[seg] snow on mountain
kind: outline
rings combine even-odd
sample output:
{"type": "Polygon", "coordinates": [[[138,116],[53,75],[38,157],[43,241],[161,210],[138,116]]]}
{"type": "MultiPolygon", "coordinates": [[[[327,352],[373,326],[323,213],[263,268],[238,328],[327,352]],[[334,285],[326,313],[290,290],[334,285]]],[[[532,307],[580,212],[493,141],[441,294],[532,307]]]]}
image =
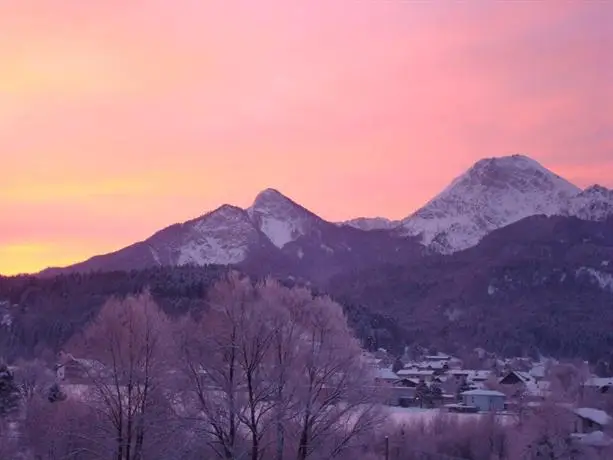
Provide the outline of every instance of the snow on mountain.
{"type": "Polygon", "coordinates": [[[350,226],[358,229],[367,231],[376,230],[390,230],[394,228],[399,225],[400,221],[395,221],[382,217],[361,217],[338,223],[337,225],[341,225],[350,226]]]}
{"type": "Polygon", "coordinates": [[[317,216],[291,200],[275,189],[266,189],[258,194],[252,206],[247,209],[247,213],[255,224],[271,241],[276,247],[280,248],[284,247],[287,243],[294,241],[301,236],[307,234],[315,221],[322,221],[317,216]]]}
{"type": "Polygon", "coordinates": [[[190,222],[185,225],[185,231],[177,248],[178,252],[175,263],[177,265],[196,264],[194,265],[217,264],[234,264],[242,261],[246,258],[250,245],[257,241],[259,237],[257,228],[253,224],[248,215],[243,209],[228,205],[224,205],[199,219],[190,222]]]}
{"type": "Polygon", "coordinates": [[[458,177],[441,193],[416,212],[401,222],[400,233],[406,236],[421,236],[422,243],[442,253],[450,253],[470,247],[478,243],[483,236],[492,231],[532,215],[544,214],[549,215],[558,214],[561,203],[580,192],[579,188],[548,170],[534,160],[522,155],[514,155],[503,157],[483,159],[474,164],[466,173],[458,177]]]}
{"type": "Polygon", "coordinates": [[[560,213],[562,215],[573,216],[583,220],[587,220],[602,221],[613,215],[613,190],[608,189],[599,185],[594,185],[587,188],[569,199],[562,207],[560,213]]]}

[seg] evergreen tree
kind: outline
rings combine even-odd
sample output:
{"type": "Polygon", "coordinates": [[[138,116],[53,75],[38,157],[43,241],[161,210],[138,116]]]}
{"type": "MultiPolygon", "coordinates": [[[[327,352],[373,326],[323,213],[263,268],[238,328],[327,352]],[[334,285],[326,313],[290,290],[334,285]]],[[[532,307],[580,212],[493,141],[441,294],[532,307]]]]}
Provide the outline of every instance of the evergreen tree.
{"type": "Polygon", "coordinates": [[[430,388],[430,395],[432,402],[435,402],[440,403],[443,399],[443,392],[439,384],[437,383],[433,383],[430,388]]]}
{"type": "Polygon", "coordinates": [[[21,395],[19,387],[15,381],[13,374],[7,366],[4,364],[0,366],[0,417],[4,418],[18,411],[21,399],[21,395]]]}
{"type": "Polygon", "coordinates": [[[418,402],[420,407],[424,407],[424,405],[428,405],[430,401],[430,390],[426,383],[421,379],[416,388],[415,393],[415,397],[418,402]]]}
{"type": "Polygon", "coordinates": [[[470,391],[472,389],[471,387],[465,378],[464,378],[459,386],[457,390],[456,395],[457,400],[461,400],[462,398],[461,394],[466,391],[470,391]]]}
{"type": "Polygon", "coordinates": [[[52,403],[62,401],[66,399],[66,394],[61,390],[60,386],[56,383],[54,383],[49,389],[47,395],[47,397],[48,401],[52,403]]]}
{"type": "Polygon", "coordinates": [[[404,364],[402,360],[398,357],[394,362],[392,366],[392,371],[395,373],[404,368],[404,364]]]}

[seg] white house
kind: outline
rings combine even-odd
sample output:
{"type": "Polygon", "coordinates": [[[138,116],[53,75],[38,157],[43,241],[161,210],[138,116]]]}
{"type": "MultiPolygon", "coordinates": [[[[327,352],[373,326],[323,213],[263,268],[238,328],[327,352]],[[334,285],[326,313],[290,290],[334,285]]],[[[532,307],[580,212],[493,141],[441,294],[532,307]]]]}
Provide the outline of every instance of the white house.
{"type": "Polygon", "coordinates": [[[475,407],[480,411],[489,412],[499,412],[505,410],[505,403],[506,395],[500,392],[491,390],[483,390],[478,389],[462,392],[461,394],[463,405],[475,407]]]}

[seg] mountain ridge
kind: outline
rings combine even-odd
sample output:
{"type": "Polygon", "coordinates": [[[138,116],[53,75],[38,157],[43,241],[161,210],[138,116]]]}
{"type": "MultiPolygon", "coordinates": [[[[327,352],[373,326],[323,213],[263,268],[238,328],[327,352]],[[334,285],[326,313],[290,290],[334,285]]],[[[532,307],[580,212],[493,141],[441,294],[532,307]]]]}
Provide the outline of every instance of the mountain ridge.
{"type": "Polygon", "coordinates": [[[420,244],[424,251],[449,254],[475,246],[483,237],[495,230],[534,215],[551,215],[574,216],[587,220],[603,220],[613,214],[613,191],[595,185],[582,190],[525,155],[512,155],[480,160],[419,209],[398,222],[380,217],[374,218],[362,217],[338,223],[327,221],[274,188],[268,188],[258,193],[251,205],[245,209],[227,203],[196,218],[164,228],[146,239],[109,254],[99,255],[68,267],[43,269],[42,275],[82,270],[133,269],[164,265],[252,264],[261,259],[271,266],[293,267],[297,273],[317,271],[315,264],[331,264],[340,269],[352,263],[364,266],[370,263],[384,263],[383,256],[395,261],[419,255],[421,250],[414,247],[420,244]]]}

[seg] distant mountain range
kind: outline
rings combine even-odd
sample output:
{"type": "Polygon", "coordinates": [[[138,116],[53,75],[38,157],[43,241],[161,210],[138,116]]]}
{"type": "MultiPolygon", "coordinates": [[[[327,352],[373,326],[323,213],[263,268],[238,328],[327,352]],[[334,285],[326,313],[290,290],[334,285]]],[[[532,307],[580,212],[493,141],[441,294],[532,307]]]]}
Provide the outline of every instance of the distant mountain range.
{"type": "Polygon", "coordinates": [[[475,246],[486,234],[530,216],[545,215],[573,216],[584,220],[603,221],[613,214],[613,191],[597,185],[582,190],[526,156],[515,155],[481,160],[420,209],[399,222],[381,218],[359,218],[340,223],[327,222],[274,189],[267,189],[258,194],[251,207],[244,209],[226,204],[196,219],[165,228],[144,241],[110,254],[101,255],[70,267],[46,269],[42,274],[47,275],[69,272],[124,270],[170,265],[204,265],[209,264],[260,265],[272,272],[290,272],[320,279],[339,273],[348,268],[357,269],[371,266],[377,263],[403,263],[416,256],[432,252],[448,254],[475,246]]]}
{"type": "Polygon", "coordinates": [[[397,350],[409,342],[449,350],[468,350],[479,347],[509,355],[526,353],[613,360],[613,210],[613,191],[597,185],[582,190],[523,155],[480,160],[423,207],[399,222],[379,218],[360,218],[341,223],[328,222],[272,188],[262,191],[247,210],[226,204],[194,220],[165,228],[146,240],[110,254],[101,255],[69,267],[44,270],[43,278],[61,274],[70,275],[55,279],[0,279],[0,294],[21,306],[22,315],[16,315],[12,334],[27,344],[31,334],[46,334],[49,319],[39,312],[47,311],[61,322],[65,315],[69,324],[52,326],[63,334],[77,330],[107,294],[120,294],[149,285],[172,310],[191,309],[217,275],[231,266],[256,277],[271,275],[290,283],[308,284],[342,302],[358,335],[371,346],[386,346],[397,350]]]}

